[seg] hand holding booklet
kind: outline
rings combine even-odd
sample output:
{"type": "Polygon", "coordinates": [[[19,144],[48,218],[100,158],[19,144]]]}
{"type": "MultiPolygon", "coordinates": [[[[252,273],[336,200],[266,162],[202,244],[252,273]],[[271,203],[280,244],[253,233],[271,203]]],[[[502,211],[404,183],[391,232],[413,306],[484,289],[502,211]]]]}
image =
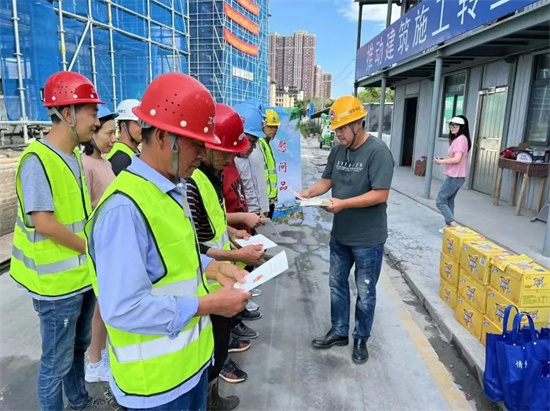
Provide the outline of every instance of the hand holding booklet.
{"type": "Polygon", "coordinates": [[[290,187],[290,190],[299,201],[299,205],[302,207],[313,206],[325,207],[331,205],[331,203],[328,199],[318,198],[319,197],[313,198],[307,198],[302,196],[297,192],[290,187]]]}
{"type": "Polygon", "coordinates": [[[263,245],[264,250],[275,247],[278,245],[263,235],[262,234],[258,234],[258,235],[253,236],[246,240],[244,239],[239,239],[233,240],[241,247],[243,247],[251,245],[259,245],[259,244],[263,245]]]}
{"type": "Polygon", "coordinates": [[[238,289],[242,289],[246,291],[249,291],[257,287],[271,279],[281,274],[289,268],[286,252],[282,251],[266,262],[248,274],[245,278],[246,282],[244,284],[236,283],[234,287],[238,289]]]}
{"type": "Polygon", "coordinates": [[[313,198],[309,199],[300,200],[298,204],[302,207],[313,206],[325,207],[331,205],[331,203],[328,199],[318,198],[313,198]]]}

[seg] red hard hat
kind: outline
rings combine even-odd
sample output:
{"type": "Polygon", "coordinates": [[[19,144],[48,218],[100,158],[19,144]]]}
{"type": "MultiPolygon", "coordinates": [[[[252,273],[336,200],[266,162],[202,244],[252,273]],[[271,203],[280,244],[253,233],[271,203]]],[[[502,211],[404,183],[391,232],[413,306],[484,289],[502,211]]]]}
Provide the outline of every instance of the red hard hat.
{"type": "Polygon", "coordinates": [[[222,143],[218,145],[206,143],[206,147],[217,151],[221,151],[233,153],[241,153],[249,149],[250,143],[244,132],[244,127],[242,119],[238,113],[234,109],[227,105],[220,103],[216,104],[215,133],[222,143]]]}
{"type": "Polygon", "coordinates": [[[67,71],[63,71],[52,74],[47,80],[44,87],[44,102],[43,106],[47,108],[52,107],[57,107],[67,105],[92,103],[101,104],[105,104],[99,97],[91,81],[79,73],[67,71]]]}
{"type": "Polygon", "coordinates": [[[215,144],[219,144],[219,140],[214,133],[215,111],[215,103],[209,91],[198,81],[187,75],[179,73],[165,73],[154,79],[144,92],[140,105],[132,109],[133,113],[141,120],[157,128],[180,136],[215,144]]]}

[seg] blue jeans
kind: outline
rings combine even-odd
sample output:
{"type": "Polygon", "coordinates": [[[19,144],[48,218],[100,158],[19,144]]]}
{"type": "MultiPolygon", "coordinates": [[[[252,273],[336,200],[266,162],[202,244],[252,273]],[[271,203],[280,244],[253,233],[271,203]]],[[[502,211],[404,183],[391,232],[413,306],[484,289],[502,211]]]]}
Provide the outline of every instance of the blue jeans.
{"type": "Polygon", "coordinates": [[[447,177],[441,187],[436,200],[436,206],[442,214],[444,216],[446,224],[449,225],[454,221],[455,198],[460,188],[465,182],[465,177],[447,177]]]}
{"type": "Polygon", "coordinates": [[[370,337],[373,322],[376,303],[376,285],[380,275],[383,257],[384,244],[373,246],[348,246],[340,243],[331,236],[330,243],[330,258],[329,283],[331,294],[331,315],[332,329],[338,336],[349,336],[350,299],[349,278],[351,268],[355,263],[355,281],[357,289],[357,296],[355,314],[355,329],[352,338],[366,339],[370,337]]]}
{"type": "Polygon", "coordinates": [[[91,399],[86,390],[84,376],[84,357],[91,340],[91,323],[96,301],[93,291],[90,290],[84,293],[64,299],[52,301],[45,301],[33,299],[33,306],[40,319],[40,330],[42,341],[42,352],[38,380],[38,396],[40,407],[43,411],[58,411],[63,409],[63,389],[72,409],[83,409],[91,399]]]}
{"type": "Polygon", "coordinates": [[[182,411],[186,410],[201,411],[205,411],[207,406],[208,386],[208,372],[204,371],[197,385],[191,390],[170,402],[156,407],[145,409],[134,409],[128,408],[128,411],[182,411]]]}

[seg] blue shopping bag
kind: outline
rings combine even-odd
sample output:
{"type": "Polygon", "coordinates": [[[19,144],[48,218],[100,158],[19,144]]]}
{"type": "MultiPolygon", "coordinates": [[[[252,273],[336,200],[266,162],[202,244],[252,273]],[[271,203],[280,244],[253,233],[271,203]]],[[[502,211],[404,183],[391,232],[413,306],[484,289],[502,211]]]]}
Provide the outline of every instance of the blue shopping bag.
{"type": "Polygon", "coordinates": [[[497,342],[508,340],[510,332],[507,329],[508,321],[511,310],[514,309],[519,313],[518,309],[513,305],[509,305],[504,311],[503,325],[504,329],[502,334],[494,334],[488,333],[486,336],[486,345],[485,368],[483,378],[484,393],[491,401],[495,402],[502,401],[504,398],[498,371],[498,367],[496,347],[497,342]]]}
{"type": "Polygon", "coordinates": [[[550,411],[550,358],[546,358],[542,359],[533,357],[529,357],[527,361],[527,367],[525,371],[525,375],[522,398],[519,409],[531,411],[550,411]]]}
{"type": "Polygon", "coordinates": [[[503,394],[506,407],[510,410],[519,410],[523,394],[524,384],[529,357],[540,358],[545,358],[550,355],[550,340],[546,339],[541,339],[537,336],[533,320],[527,313],[520,313],[515,316],[512,330],[509,334],[509,338],[496,342],[498,372],[500,379],[503,394]],[[527,317],[529,325],[522,331],[521,324],[523,317],[527,317]],[[529,334],[528,339],[523,336],[526,330],[529,334]]]}

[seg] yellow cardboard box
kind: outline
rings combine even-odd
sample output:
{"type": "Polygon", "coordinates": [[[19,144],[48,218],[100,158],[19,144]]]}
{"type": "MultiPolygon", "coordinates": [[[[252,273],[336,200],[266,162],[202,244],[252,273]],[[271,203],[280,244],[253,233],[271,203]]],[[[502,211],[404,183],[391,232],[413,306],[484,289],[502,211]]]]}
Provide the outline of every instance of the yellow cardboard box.
{"type": "Polygon", "coordinates": [[[484,316],[483,319],[482,332],[481,337],[481,341],[484,346],[486,345],[486,335],[487,333],[496,334],[502,334],[502,330],[499,326],[494,323],[486,316],[484,316]]]}
{"type": "Polygon", "coordinates": [[[550,306],[550,271],[547,269],[535,263],[528,256],[522,255],[514,257],[494,257],[492,261],[491,278],[490,283],[493,288],[502,294],[514,303],[523,307],[541,307],[550,306]]]}
{"type": "Polygon", "coordinates": [[[480,339],[481,335],[483,319],[483,314],[481,313],[468,303],[463,297],[459,295],[457,299],[457,304],[455,312],[457,321],[463,325],[466,329],[478,339],[480,339]]]}
{"type": "Polygon", "coordinates": [[[467,272],[468,274],[479,282],[486,285],[489,284],[491,261],[492,256],[501,255],[509,256],[514,254],[495,244],[489,241],[465,241],[463,244],[461,256],[460,260],[461,268],[467,272]]]}
{"type": "Polygon", "coordinates": [[[453,310],[455,310],[456,306],[457,295],[457,291],[455,287],[447,282],[444,278],[440,278],[439,294],[441,299],[453,310]]]}
{"type": "Polygon", "coordinates": [[[477,310],[483,314],[486,312],[486,299],[487,295],[486,290],[486,286],[478,282],[468,275],[466,271],[460,269],[460,277],[459,281],[458,290],[459,295],[465,299],[469,303],[477,310]]]}
{"type": "Polygon", "coordinates": [[[444,234],[442,242],[442,251],[446,254],[452,259],[458,262],[460,261],[460,257],[462,246],[464,240],[475,240],[482,241],[485,237],[466,227],[457,227],[444,227],[444,234]]]}
{"type": "MultiPolygon", "coordinates": [[[[496,325],[503,328],[503,323],[504,311],[508,305],[517,305],[490,286],[487,289],[486,316],[496,325]]],[[[550,312],[550,306],[540,307],[524,307],[519,304],[518,309],[521,312],[526,312],[530,314],[537,328],[544,326],[547,324],[550,312]]],[[[515,309],[510,316],[507,329],[511,329],[515,313],[515,309]]],[[[523,326],[527,324],[527,318],[524,318],[522,322],[523,326]]]]}
{"type": "Polygon", "coordinates": [[[456,289],[458,287],[459,275],[459,263],[453,259],[443,252],[441,252],[440,259],[440,277],[446,281],[456,289]]]}

